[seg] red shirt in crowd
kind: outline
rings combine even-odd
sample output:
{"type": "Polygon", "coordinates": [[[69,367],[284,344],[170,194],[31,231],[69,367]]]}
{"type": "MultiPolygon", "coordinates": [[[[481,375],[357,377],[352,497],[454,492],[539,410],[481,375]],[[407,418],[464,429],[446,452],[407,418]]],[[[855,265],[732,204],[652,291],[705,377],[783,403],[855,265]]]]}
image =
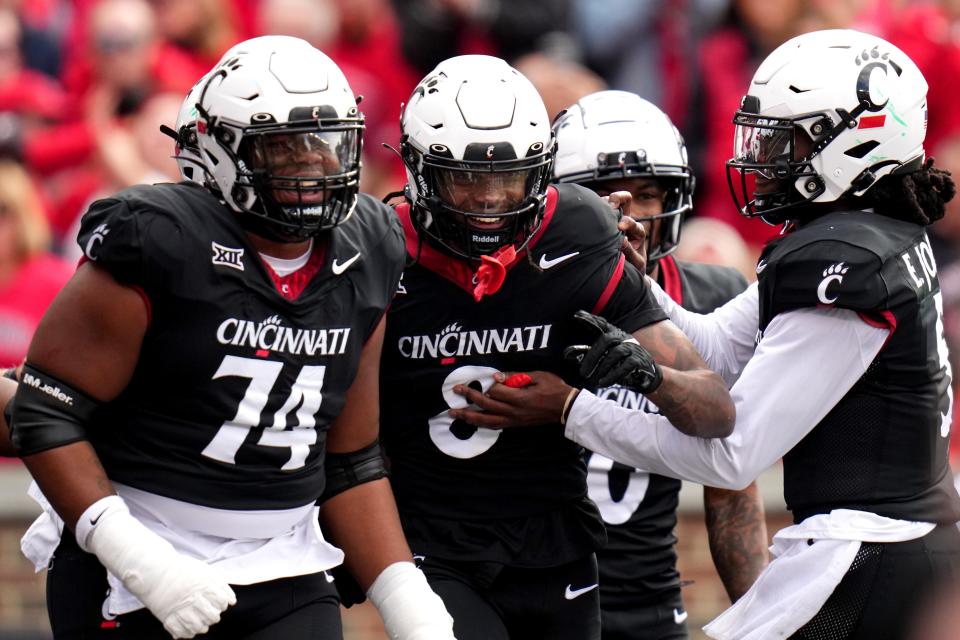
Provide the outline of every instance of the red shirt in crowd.
{"type": "Polygon", "coordinates": [[[17,365],[24,359],[35,329],[50,303],[74,272],[73,265],[51,254],[35,256],[22,265],[9,283],[0,289],[0,367],[5,368],[17,365]]]}

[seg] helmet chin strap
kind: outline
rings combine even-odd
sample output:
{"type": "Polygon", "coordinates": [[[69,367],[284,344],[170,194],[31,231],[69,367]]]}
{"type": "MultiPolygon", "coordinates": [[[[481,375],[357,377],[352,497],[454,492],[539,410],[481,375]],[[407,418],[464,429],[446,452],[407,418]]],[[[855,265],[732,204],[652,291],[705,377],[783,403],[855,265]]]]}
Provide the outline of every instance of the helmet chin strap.
{"type": "Polygon", "coordinates": [[[475,277],[476,286],[473,291],[474,298],[477,303],[486,295],[491,295],[497,292],[504,282],[507,269],[517,260],[517,253],[515,245],[511,244],[500,248],[491,255],[481,255],[481,264],[478,268],[475,277]]]}

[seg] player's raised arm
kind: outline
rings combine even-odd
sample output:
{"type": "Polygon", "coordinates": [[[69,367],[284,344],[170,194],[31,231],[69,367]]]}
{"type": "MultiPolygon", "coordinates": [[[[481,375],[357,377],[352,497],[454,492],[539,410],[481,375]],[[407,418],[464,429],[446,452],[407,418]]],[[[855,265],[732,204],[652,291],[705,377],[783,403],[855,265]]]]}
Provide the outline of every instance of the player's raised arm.
{"type": "MultiPolygon", "coordinates": [[[[649,397],[677,429],[683,433],[699,437],[724,437],[732,431],[736,413],[730,394],[721,378],[708,368],[685,336],[670,321],[662,321],[645,327],[629,335],[598,316],[581,311],[575,315],[579,322],[597,336],[591,345],[575,345],[567,350],[567,356],[576,359],[583,386],[593,388],[619,384],[649,397]]],[[[485,401],[478,392],[462,386],[457,390],[488,413],[485,417],[479,411],[457,410],[450,415],[483,425],[499,427],[546,424],[566,416],[579,390],[551,375],[538,375],[536,387],[519,391],[495,387],[486,394],[499,402],[495,405],[485,401]]]]}

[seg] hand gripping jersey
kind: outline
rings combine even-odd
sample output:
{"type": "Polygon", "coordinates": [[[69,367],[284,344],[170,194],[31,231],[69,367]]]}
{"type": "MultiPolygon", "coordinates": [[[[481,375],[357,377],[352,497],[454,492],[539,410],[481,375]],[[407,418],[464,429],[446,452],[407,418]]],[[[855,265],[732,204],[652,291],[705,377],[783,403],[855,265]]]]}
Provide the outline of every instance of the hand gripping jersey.
{"type": "MultiPolygon", "coordinates": [[[[898,519],[952,524],[960,518],[960,501],[952,482],[947,458],[952,405],[951,372],[943,331],[942,302],[933,255],[923,227],[866,212],[832,212],[775,241],[765,249],[758,264],[761,333],[777,314],[808,307],[837,307],[856,311],[864,321],[890,329],[890,338],[857,384],[796,447],[784,457],[785,499],[796,521],[838,508],[863,510],[898,519]]],[[[823,362],[822,367],[844,367],[844,362],[823,362]]]]}
{"type": "Polygon", "coordinates": [[[103,406],[90,428],[91,440],[110,478],[135,488],[194,504],[234,510],[284,509],[309,504],[322,494],[325,432],[344,404],[344,395],[356,375],[361,348],[376,326],[397,286],[403,263],[402,231],[389,208],[363,195],[352,217],[318,241],[310,262],[290,278],[312,276],[296,299],[287,299],[229,209],[201,187],[183,184],[136,187],[95,203],[83,219],[79,240],[88,259],[111,273],[119,282],[143,290],[151,315],[136,370],[127,388],[116,400],[103,406]]]}
{"type": "Polygon", "coordinates": [[[482,560],[529,567],[557,566],[591,552],[603,541],[603,529],[593,505],[586,498],[585,470],[579,446],[565,439],[560,424],[505,431],[480,428],[449,418],[448,408],[465,406],[465,400],[451,390],[456,383],[487,390],[496,371],[548,370],[562,375],[572,371],[562,359],[562,349],[572,341],[572,315],[579,308],[598,313],[628,332],[666,318],[644,286],[641,275],[623,261],[615,215],[595,194],[576,185],[562,185],[549,189],[544,222],[525,254],[513,263],[499,291],[474,302],[471,267],[465,262],[449,258],[419,243],[404,204],[397,208],[407,235],[408,252],[420,260],[405,270],[399,291],[389,311],[381,372],[382,432],[391,464],[392,482],[407,536],[414,552],[450,559],[482,560]]]}
{"type": "MultiPolygon", "coordinates": [[[[675,551],[678,497],[682,483],[678,480],[640,470],[595,453],[588,453],[588,494],[598,507],[607,529],[608,542],[598,553],[600,576],[601,604],[605,608],[624,608],[658,600],[681,587],[676,567],[677,555],[675,551]]],[[[671,255],[659,261],[658,282],[667,294],[686,309],[698,313],[709,313],[744,290],[747,283],[740,273],[732,268],[676,261],[671,255]]],[[[640,394],[618,385],[595,391],[598,397],[610,399],[625,407],[659,413],[659,409],[640,394]]]]}

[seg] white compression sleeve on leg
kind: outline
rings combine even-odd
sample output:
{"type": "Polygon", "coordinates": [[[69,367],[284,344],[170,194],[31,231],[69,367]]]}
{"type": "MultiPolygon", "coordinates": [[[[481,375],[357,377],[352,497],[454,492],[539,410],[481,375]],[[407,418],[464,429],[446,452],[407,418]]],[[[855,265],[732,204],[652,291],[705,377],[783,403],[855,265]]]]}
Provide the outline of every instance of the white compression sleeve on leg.
{"type": "Polygon", "coordinates": [[[205,563],[177,552],[170,543],[151,531],[131,515],[122,498],[114,495],[99,500],[85,510],[75,528],[78,544],[82,549],[95,555],[109,572],[121,580],[126,588],[138,598],[163,624],[165,629],[175,638],[190,638],[208,631],[210,626],[219,621],[221,612],[237,601],[233,591],[218,573],[205,563]]]}
{"type": "Polygon", "coordinates": [[[440,597],[431,589],[423,573],[410,562],[403,561],[391,564],[381,572],[367,592],[367,596],[380,613],[390,640],[454,640],[453,621],[440,597]]]}

